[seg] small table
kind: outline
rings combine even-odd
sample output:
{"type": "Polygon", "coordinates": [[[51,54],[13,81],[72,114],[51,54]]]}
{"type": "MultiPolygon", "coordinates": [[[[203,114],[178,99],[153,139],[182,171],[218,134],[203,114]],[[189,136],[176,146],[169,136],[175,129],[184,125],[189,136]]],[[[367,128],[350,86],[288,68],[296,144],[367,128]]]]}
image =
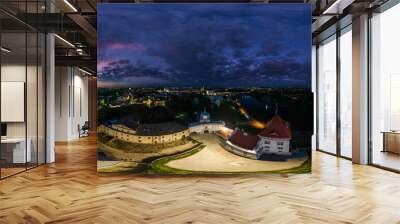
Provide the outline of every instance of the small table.
{"type": "Polygon", "coordinates": [[[2,150],[1,154],[3,158],[1,159],[5,159],[6,163],[20,164],[22,163],[31,162],[31,139],[19,138],[4,138],[6,139],[1,139],[2,150]],[[28,143],[25,152],[25,148],[26,142],[28,143]]]}
{"type": "Polygon", "coordinates": [[[400,131],[384,131],[383,134],[383,151],[381,152],[389,152],[393,153],[400,154],[400,131]]]}

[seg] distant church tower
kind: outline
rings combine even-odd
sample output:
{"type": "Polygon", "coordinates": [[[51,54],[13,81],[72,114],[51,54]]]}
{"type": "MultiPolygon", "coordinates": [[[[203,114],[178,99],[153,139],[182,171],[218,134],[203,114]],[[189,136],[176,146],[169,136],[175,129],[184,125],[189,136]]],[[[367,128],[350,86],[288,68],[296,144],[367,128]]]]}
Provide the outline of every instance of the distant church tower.
{"type": "Polygon", "coordinates": [[[210,114],[206,111],[205,107],[204,109],[201,113],[200,111],[199,118],[199,122],[202,123],[206,123],[210,122],[210,114]]]}

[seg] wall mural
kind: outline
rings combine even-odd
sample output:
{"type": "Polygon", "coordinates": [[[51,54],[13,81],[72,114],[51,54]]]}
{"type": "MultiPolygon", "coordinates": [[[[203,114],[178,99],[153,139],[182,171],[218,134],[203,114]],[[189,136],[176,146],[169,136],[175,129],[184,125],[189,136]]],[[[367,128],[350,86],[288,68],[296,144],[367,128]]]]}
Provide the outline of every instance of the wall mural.
{"type": "Polygon", "coordinates": [[[311,90],[311,8],[308,4],[106,4],[98,5],[98,172],[124,172],[154,174],[226,174],[249,173],[306,173],[311,171],[311,138],[313,131],[313,96],[311,90]]]}

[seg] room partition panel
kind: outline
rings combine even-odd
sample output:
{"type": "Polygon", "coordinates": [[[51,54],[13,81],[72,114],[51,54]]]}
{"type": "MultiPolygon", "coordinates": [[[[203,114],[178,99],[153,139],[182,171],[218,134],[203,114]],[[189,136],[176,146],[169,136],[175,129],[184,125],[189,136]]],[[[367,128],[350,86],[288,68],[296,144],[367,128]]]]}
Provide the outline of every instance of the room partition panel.
{"type": "Polygon", "coordinates": [[[1,9],[0,14],[0,44],[1,48],[0,65],[1,96],[0,100],[1,122],[0,165],[0,179],[5,178],[45,163],[45,57],[45,34],[23,22],[22,17],[28,13],[38,13],[43,11],[42,4],[45,1],[19,1],[18,3],[10,1],[5,1],[0,4],[1,9]],[[16,16],[6,11],[11,7],[21,13],[16,16]]]}
{"type": "Polygon", "coordinates": [[[350,24],[319,43],[316,51],[317,83],[317,110],[316,114],[317,118],[317,135],[316,142],[317,150],[342,157],[350,160],[352,156],[352,49],[352,26],[350,24]]]}
{"type": "Polygon", "coordinates": [[[322,42],[321,42],[317,50],[318,60],[318,97],[317,101],[318,105],[318,132],[317,137],[318,145],[318,149],[329,153],[336,154],[337,144],[337,128],[336,119],[337,83],[336,52],[336,36],[333,36],[322,42]]]}
{"type": "Polygon", "coordinates": [[[399,98],[400,92],[400,65],[398,55],[400,51],[400,29],[398,25],[400,18],[400,5],[394,1],[390,1],[374,13],[370,19],[371,27],[370,25],[371,44],[370,48],[371,60],[370,83],[370,127],[370,163],[377,166],[395,171],[400,173],[400,102],[399,98]]]}
{"type": "Polygon", "coordinates": [[[342,30],[341,29],[339,40],[340,41],[339,58],[340,77],[339,84],[339,104],[340,142],[340,156],[348,158],[352,158],[352,28],[350,24],[349,26],[342,30]]]}
{"type": "MultiPolygon", "coordinates": [[[[98,144],[98,172],[129,172],[141,174],[162,174],[177,175],[192,174],[201,175],[281,173],[307,173],[311,171],[311,137],[313,129],[313,98],[311,88],[311,7],[306,4],[236,4],[232,3],[218,4],[98,4],[98,11],[98,144]],[[166,22],[159,27],[159,21],[166,22]],[[280,27],[285,27],[285,32],[281,31],[280,27]]],[[[325,84],[330,85],[331,72],[327,71],[325,84]]]]}

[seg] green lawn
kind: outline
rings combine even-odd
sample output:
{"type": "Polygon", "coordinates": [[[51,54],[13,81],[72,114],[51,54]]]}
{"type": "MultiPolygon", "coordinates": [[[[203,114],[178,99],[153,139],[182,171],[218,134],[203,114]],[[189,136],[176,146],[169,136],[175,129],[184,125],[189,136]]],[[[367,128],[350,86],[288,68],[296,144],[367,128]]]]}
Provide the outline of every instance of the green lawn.
{"type": "Polygon", "coordinates": [[[164,157],[158,159],[154,161],[150,164],[151,170],[154,171],[158,173],[173,174],[190,174],[191,171],[182,170],[173,168],[166,165],[169,161],[175,160],[182,159],[190,156],[198,152],[204,148],[206,146],[201,144],[201,145],[196,146],[192,149],[183,153],[176,155],[164,157]]]}
{"type": "Polygon", "coordinates": [[[310,173],[312,169],[312,165],[311,160],[309,157],[301,166],[292,168],[290,169],[283,170],[277,171],[271,171],[271,173],[289,174],[290,173],[297,174],[306,173],[310,173]]]}
{"type": "Polygon", "coordinates": [[[98,172],[109,173],[118,173],[122,172],[137,173],[141,172],[146,169],[146,167],[145,165],[134,162],[122,162],[111,166],[99,168],[97,170],[98,172]]]}
{"type": "Polygon", "coordinates": [[[200,145],[190,150],[180,154],[161,158],[156,160],[152,162],[150,166],[152,171],[157,173],[168,174],[203,174],[205,175],[210,174],[296,174],[307,173],[311,172],[311,158],[307,159],[302,165],[293,168],[281,170],[266,171],[248,172],[226,172],[204,171],[195,171],[178,169],[167,166],[166,164],[171,161],[185,158],[195,154],[202,150],[206,145],[200,145]]]}
{"type": "MultiPolygon", "coordinates": [[[[171,161],[185,158],[195,154],[202,150],[206,146],[199,143],[190,149],[184,150],[184,152],[175,154],[168,156],[163,156],[159,158],[161,156],[151,156],[142,160],[140,164],[125,163],[117,164],[113,166],[99,169],[98,172],[142,172],[148,169],[150,173],[152,172],[164,174],[205,174],[252,174],[256,173],[263,174],[288,174],[292,173],[294,174],[307,173],[311,172],[311,159],[306,160],[303,164],[297,167],[292,168],[283,170],[264,171],[252,172],[226,172],[204,171],[195,171],[178,169],[167,166],[166,164],[171,161]],[[150,163],[148,167],[143,165],[148,164],[146,163],[150,163]]],[[[154,152],[159,152],[158,148],[148,148],[141,144],[140,145],[126,142],[112,138],[112,137],[104,135],[100,135],[98,139],[102,144],[106,143],[107,146],[117,148],[122,151],[135,153],[139,150],[141,153],[143,149],[146,153],[152,152],[157,149],[158,150],[154,152]],[[130,147],[135,146],[132,148],[130,147]]],[[[149,147],[154,147],[154,145],[149,145],[149,147]]]]}

